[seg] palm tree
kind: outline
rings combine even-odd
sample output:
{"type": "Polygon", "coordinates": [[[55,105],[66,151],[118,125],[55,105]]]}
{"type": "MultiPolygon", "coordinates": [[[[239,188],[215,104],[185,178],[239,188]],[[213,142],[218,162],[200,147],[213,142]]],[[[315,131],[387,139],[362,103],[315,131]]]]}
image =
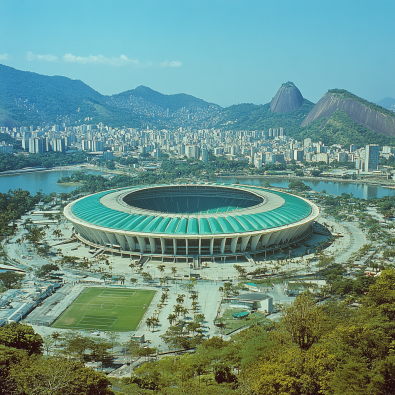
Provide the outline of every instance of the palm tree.
{"type": "Polygon", "coordinates": [[[198,299],[198,295],[195,293],[191,295],[190,298],[192,301],[196,301],[198,299]]]}
{"type": "Polygon", "coordinates": [[[185,295],[183,294],[179,294],[176,299],[176,301],[178,304],[182,304],[184,301],[185,295]]]}
{"type": "Polygon", "coordinates": [[[153,319],[150,317],[148,317],[145,322],[149,330],[152,326],[153,328],[154,323],[153,325],[153,319]]]}
{"type": "Polygon", "coordinates": [[[174,322],[175,322],[177,318],[177,314],[171,313],[173,314],[169,314],[167,320],[168,318],[168,320],[171,326],[174,322]]]}
{"type": "Polygon", "coordinates": [[[51,335],[55,342],[55,346],[56,348],[56,344],[57,340],[61,337],[61,334],[58,332],[56,331],[51,334],[53,335],[51,335]]]}
{"type": "Polygon", "coordinates": [[[177,270],[174,266],[173,268],[172,266],[171,271],[173,275],[174,277],[175,275],[177,271],[177,270]]]}
{"type": "Polygon", "coordinates": [[[165,271],[165,267],[167,266],[163,265],[159,265],[158,268],[161,273],[163,273],[165,271]]]}
{"type": "Polygon", "coordinates": [[[178,317],[183,310],[183,307],[179,304],[178,304],[174,306],[174,312],[177,316],[178,317]]]}

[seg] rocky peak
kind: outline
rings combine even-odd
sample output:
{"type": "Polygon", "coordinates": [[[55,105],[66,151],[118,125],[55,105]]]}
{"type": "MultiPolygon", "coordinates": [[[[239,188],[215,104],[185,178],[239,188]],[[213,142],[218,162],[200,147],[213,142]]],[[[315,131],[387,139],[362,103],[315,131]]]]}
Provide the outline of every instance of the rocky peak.
{"type": "Polygon", "coordinates": [[[284,113],[293,111],[301,107],[303,103],[303,97],[301,93],[297,87],[291,82],[286,82],[280,87],[275,96],[272,100],[270,104],[270,108],[272,112],[280,113],[284,113]]]}

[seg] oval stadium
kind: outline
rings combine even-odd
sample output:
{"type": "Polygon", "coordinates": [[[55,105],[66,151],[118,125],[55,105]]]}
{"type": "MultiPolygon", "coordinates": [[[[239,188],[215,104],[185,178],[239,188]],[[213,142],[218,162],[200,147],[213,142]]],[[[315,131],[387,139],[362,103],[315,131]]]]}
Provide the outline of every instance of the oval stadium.
{"type": "Polygon", "coordinates": [[[319,209],[314,203],[292,194],[255,186],[200,183],[202,184],[184,184],[141,186],[102,192],[80,198],[66,206],[64,210],[65,217],[73,224],[76,237],[85,244],[100,250],[141,257],[147,255],[153,257],[164,258],[233,256],[259,253],[280,248],[300,241],[310,236],[312,223],[319,214],[319,209]]]}

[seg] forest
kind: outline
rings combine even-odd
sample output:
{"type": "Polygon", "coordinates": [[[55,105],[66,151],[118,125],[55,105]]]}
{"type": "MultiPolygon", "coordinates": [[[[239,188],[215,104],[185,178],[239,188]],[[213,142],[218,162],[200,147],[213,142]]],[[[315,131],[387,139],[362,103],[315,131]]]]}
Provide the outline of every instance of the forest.
{"type": "Polygon", "coordinates": [[[0,155],[0,172],[22,169],[26,167],[37,167],[52,168],[58,166],[62,166],[78,164],[85,162],[86,158],[86,153],[83,151],[79,151],[74,153],[68,154],[57,152],[49,152],[41,154],[17,155],[9,154],[4,154],[0,155]]]}
{"type": "Polygon", "coordinates": [[[13,324],[0,328],[0,373],[1,385],[0,394],[28,395],[49,393],[53,395],[64,394],[185,394],[207,395],[211,394],[314,395],[357,395],[364,394],[389,395],[395,392],[395,269],[382,270],[381,275],[360,282],[357,292],[351,291],[343,297],[320,302],[308,292],[298,296],[292,305],[284,305],[280,321],[273,321],[263,318],[248,328],[229,337],[217,336],[202,341],[193,352],[158,359],[152,350],[146,355],[146,363],[134,370],[132,377],[119,379],[107,377],[89,368],[83,367],[81,357],[91,359],[92,354],[84,352],[80,354],[71,347],[87,348],[96,346],[79,344],[77,340],[58,339],[64,344],[63,352],[56,356],[44,355],[44,340],[27,325],[13,324]]]}

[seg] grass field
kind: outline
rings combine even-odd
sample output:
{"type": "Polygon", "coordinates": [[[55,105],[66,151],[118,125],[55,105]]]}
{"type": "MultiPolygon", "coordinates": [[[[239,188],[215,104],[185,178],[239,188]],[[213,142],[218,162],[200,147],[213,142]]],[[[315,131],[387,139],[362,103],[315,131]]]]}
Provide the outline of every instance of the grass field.
{"type": "Polygon", "coordinates": [[[131,331],[136,329],[146,310],[149,306],[156,292],[151,290],[142,290],[111,288],[87,288],[65,311],[51,327],[58,328],[69,329],[109,331],[131,331]]]}

